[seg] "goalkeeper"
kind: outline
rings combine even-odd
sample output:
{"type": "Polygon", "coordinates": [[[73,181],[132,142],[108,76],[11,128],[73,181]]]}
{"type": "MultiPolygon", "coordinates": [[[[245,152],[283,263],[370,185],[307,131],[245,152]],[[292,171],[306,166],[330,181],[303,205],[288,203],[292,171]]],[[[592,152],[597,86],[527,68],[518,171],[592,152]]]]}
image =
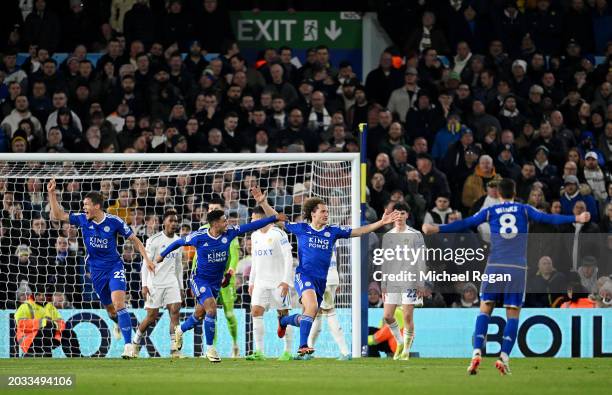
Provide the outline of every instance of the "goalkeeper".
{"type": "MultiPolygon", "coordinates": [[[[240,247],[238,239],[233,239],[230,244],[229,255],[225,270],[231,277],[230,281],[228,286],[220,289],[220,294],[218,300],[223,307],[223,310],[232,340],[232,350],[231,357],[235,358],[239,357],[240,349],[238,343],[238,323],[234,311],[234,305],[236,298],[236,279],[235,274],[240,252],[240,247]]],[[[216,198],[210,201],[208,207],[208,214],[215,210],[224,210],[224,201],[216,198]]],[[[195,254],[192,263],[192,271],[195,271],[197,260],[197,254],[195,254]]],[[[211,226],[208,223],[199,228],[198,230],[207,229],[211,226]]],[[[215,335],[215,345],[217,339],[215,335]]]]}

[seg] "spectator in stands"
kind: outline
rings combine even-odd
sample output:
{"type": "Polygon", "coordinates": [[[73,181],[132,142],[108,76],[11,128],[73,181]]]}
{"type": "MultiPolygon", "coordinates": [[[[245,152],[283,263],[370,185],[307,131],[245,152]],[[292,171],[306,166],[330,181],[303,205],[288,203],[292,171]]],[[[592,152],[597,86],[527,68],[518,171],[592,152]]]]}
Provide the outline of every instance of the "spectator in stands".
{"type": "Polygon", "coordinates": [[[458,296],[459,300],[453,303],[451,307],[460,308],[468,308],[477,307],[480,305],[480,301],[478,297],[478,291],[476,287],[473,283],[467,283],[461,287],[461,291],[458,296]]]}
{"type": "Polygon", "coordinates": [[[387,104],[393,90],[402,86],[402,74],[397,68],[393,67],[393,53],[389,50],[384,50],[381,55],[378,68],[371,71],[366,78],[365,88],[366,96],[371,101],[383,105],[387,104]]]}
{"type": "Polygon", "coordinates": [[[588,293],[597,293],[598,289],[597,285],[598,273],[597,260],[594,256],[587,255],[582,258],[577,272],[580,277],[580,281],[582,285],[588,293]]]}
{"type": "Polygon", "coordinates": [[[432,205],[434,197],[443,194],[449,194],[450,191],[446,175],[439,170],[434,165],[433,160],[429,154],[424,153],[417,156],[416,166],[421,180],[418,190],[421,195],[425,198],[428,207],[432,205]]]}
{"type": "Polygon", "coordinates": [[[607,197],[606,183],[610,183],[611,179],[609,172],[602,169],[598,163],[598,155],[593,151],[589,151],[585,156],[585,165],[583,170],[584,178],[591,189],[594,197],[598,202],[599,204],[603,204],[607,197]]]}
{"type": "Polygon", "coordinates": [[[479,159],[478,164],[475,169],[474,173],[467,178],[463,186],[462,201],[463,206],[470,210],[480,198],[487,195],[486,189],[489,182],[496,180],[501,180],[500,176],[496,174],[495,168],[493,164],[493,159],[487,155],[482,155],[479,159]]]}
{"type": "Polygon", "coordinates": [[[567,281],[564,274],[556,270],[556,269],[550,256],[542,256],[538,261],[538,270],[534,277],[528,281],[529,298],[527,303],[531,307],[556,307],[563,296],[563,291],[567,289],[567,281]]]}
{"type": "Polygon", "coordinates": [[[564,189],[560,199],[563,215],[571,215],[577,201],[581,201],[585,203],[585,208],[590,212],[592,219],[596,224],[599,220],[599,213],[596,201],[590,194],[583,194],[579,188],[579,182],[578,177],[571,175],[565,177],[564,182],[564,189]]]}
{"type": "Polygon", "coordinates": [[[436,16],[433,12],[427,11],[423,13],[420,27],[416,29],[407,41],[406,46],[406,50],[422,52],[425,51],[429,48],[432,48],[445,55],[450,53],[449,47],[445,35],[443,31],[436,26],[436,16]]]}
{"type": "Polygon", "coordinates": [[[448,114],[445,126],[436,133],[435,140],[432,150],[432,157],[438,162],[442,160],[446,154],[450,146],[454,143],[460,140],[462,134],[465,133],[467,128],[461,124],[461,119],[458,113],[448,114]]]}
{"type": "Polygon", "coordinates": [[[387,107],[401,122],[405,122],[408,111],[416,104],[420,88],[417,83],[418,81],[418,72],[416,68],[412,67],[407,67],[405,71],[404,86],[395,90],[391,94],[387,107]]]}
{"type": "Polygon", "coordinates": [[[435,198],[435,206],[425,214],[424,221],[422,222],[429,224],[446,224],[448,216],[453,211],[450,207],[450,194],[441,194],[435,198]]]}
{"type": "Polygon", "coordinates": [[[368,304],[369,308],[379,308],[383,306],[382,293],[379,284],[375,282],[371,282],[368,287],[368,304]]]}

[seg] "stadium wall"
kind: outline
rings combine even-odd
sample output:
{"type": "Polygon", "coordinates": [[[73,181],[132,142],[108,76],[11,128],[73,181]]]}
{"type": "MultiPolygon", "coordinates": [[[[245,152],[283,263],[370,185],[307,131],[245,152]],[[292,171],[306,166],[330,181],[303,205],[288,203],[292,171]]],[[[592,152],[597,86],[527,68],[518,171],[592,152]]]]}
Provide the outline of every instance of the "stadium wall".
{"type": "MultiPolygon", "coordinates": [[[[571,357],[612,357],[612,309],[523,309],[517,344],[512,353],[513,357],[545,356],[566,358],[571,357]]],[[[479,309],[417,309],[415,313],[416,337],[413,349],[420,357],[453,358],[468,358],[471,354],[471,338],[474,321],[479,309]]],[[[123,341],[112,339],[112,323],[105,310],[61,310],[62,316],[78,335],[83,356],[119,357],[122,351],[123,341]]],[[[169,356],[169,317],[165,311],[140,352],[142,356],[169,356]]],[[[16,357],[18,349],[15,340],[13,311],[0,311],[0,358],[16,357]]],[[[487,347],[487,354],[494,355],[499,352],[505,322],[504,315],[495,314],[489,327],[487,347]]],[[[266,354],[270,356],[281,354],[282,342],[276,338],[276,318],[274,312],[265,315],[266,354]]],[[[228,356],[231,348],[223,314],[218,314],[219,341],[218,348],[222,355],[228,356]]],[[[346,341],[351,342],[351,318],[350,309],[337,309],[340,322],[345,331],[346,341]]],[[[183,352],[187,356],[201,355],[201,344],[194,344],[192,331],[185,338],[183,352]]],[[[368,314],[370,327],[378,327],[382,319],[382,309],[370,309],[368,314]]],[[[319,341],[323,344],[334,344],[325,323],[319,341]]],[[[317,351],[317,357],[337,357],[336,349],[317,351]]],[[[144,309],[132,309],[133,320],[142,320],[146,314],[144,309]]],[[[236,313],[241,328],[245,325],[245,310],[239,308],[236,313]]],[[[53,350],[53,357],[65,357],[60,347],[53,350]]],[[[245,344],[245,331],[239,331],[239,344],[245,344]]],[[[182,313],[185,317],[191,314],[191,309],[184,309],[182,313]]],[[[200,339],[202,334],[200,328],[194,333],[200,339]]]]}

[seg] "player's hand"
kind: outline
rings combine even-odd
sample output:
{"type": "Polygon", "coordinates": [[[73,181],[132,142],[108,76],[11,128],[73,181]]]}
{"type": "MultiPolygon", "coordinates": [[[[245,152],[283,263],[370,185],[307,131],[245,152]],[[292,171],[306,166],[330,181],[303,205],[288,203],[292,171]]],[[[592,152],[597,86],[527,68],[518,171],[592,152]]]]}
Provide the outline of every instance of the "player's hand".
{"type": "Polygon", "coordinates": [[[230,283],[231,277],[232,279],[232,275],[229,271],[227,272],[226,272],[222,281],[221,286],[222,288],[226,288],[230,283]]]}
{"type": "Polygon", "coordinates": [[[155,263],[161,263],[163,261],[163,257],[160,256],[162,255],[158,255],[155,259],[155,261],[154,259],[155,263]]]}
{"type": "Polygon", "coordinates": [[[440,228],[436,225],[430,224],[423,224],[422,227],[422,232],[426,235],[435,234],[433,233],[438,233],[439,229],[440,228]]]}
{"type": "Polygon", "coordinates": [[[400,213],[400,211],[387,209],[384,213],[381,219],[381,220],[384,225],[392,223],[398,219],[399,219],[400,213]]]}
{"type": "Polygon", "coordinates": [[[153,273],[155,273],[155,269],[156,267],[154,262],[152,261],[147,257],[145,260],[145,264],[146,264],[148,269],[153,273]]]}
{"type": "Polygon", "coordinates": [[[249,285],[248,288],[248,292],[249,296],[252,296],[254,287],[254,285],[249,285]]]}
{"type": "Polygon", "coordinates": [[[144,286],[141,291],[144,299],[147,300],[147,299],[150,294],[148,287],[144,286]]]}
{"type": "Polygon", "coordinates": [[[233,268],[229,268],[227,271],[227,273],[231,276],[232,276],[236,273],[235,272],[233,268]]]}
{"type": "Polygon", "coordinates": [[[53,178],[48,182],[47,187],[47,191],[50,193],[54,193],[56,189],[56,182],[54,178],[53,178]]]}
{"type": "Polygon", "coordinates": [[[282,222],[286,222],[288,220],[287,215],[283,213],[280,213],[276,215],[276,221],[282,222]]]}
{"type": "Polygon", "coordinates": [[[281,288],[281,297],[283,297],[284,298],[288,293],[289,286],[288,285],[286,282],[281,282],[278,287],[279,288],[281,288]]]}
{"type": "Polygon", "coordinates": [[[590,212],[586,211],[576,216],[576,222],[581,223],[587,223],[590,221],[591,217],[590,212]]]}
{"type": "Polygon", "coordinates": [[[260,205],[265,202],[267,198],[267,194],[261,191],[262,190],[258,187],[255,187],[251,188],[251,193],[257,204],[260,205]]]}

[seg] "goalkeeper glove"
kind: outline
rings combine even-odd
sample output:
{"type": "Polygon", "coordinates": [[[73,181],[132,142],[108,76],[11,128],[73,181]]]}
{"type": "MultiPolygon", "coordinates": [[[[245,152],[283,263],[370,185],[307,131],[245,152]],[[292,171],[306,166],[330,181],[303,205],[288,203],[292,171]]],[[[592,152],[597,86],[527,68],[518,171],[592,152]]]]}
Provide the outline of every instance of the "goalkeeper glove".
{"type": "Polygon", "coordinates": [[[223,282],[222,280],[221,287],[223,288],[227,287],[229,284],[232,277],[232,273],[230,272],[226,272],[224,275],[223,282]]]}

